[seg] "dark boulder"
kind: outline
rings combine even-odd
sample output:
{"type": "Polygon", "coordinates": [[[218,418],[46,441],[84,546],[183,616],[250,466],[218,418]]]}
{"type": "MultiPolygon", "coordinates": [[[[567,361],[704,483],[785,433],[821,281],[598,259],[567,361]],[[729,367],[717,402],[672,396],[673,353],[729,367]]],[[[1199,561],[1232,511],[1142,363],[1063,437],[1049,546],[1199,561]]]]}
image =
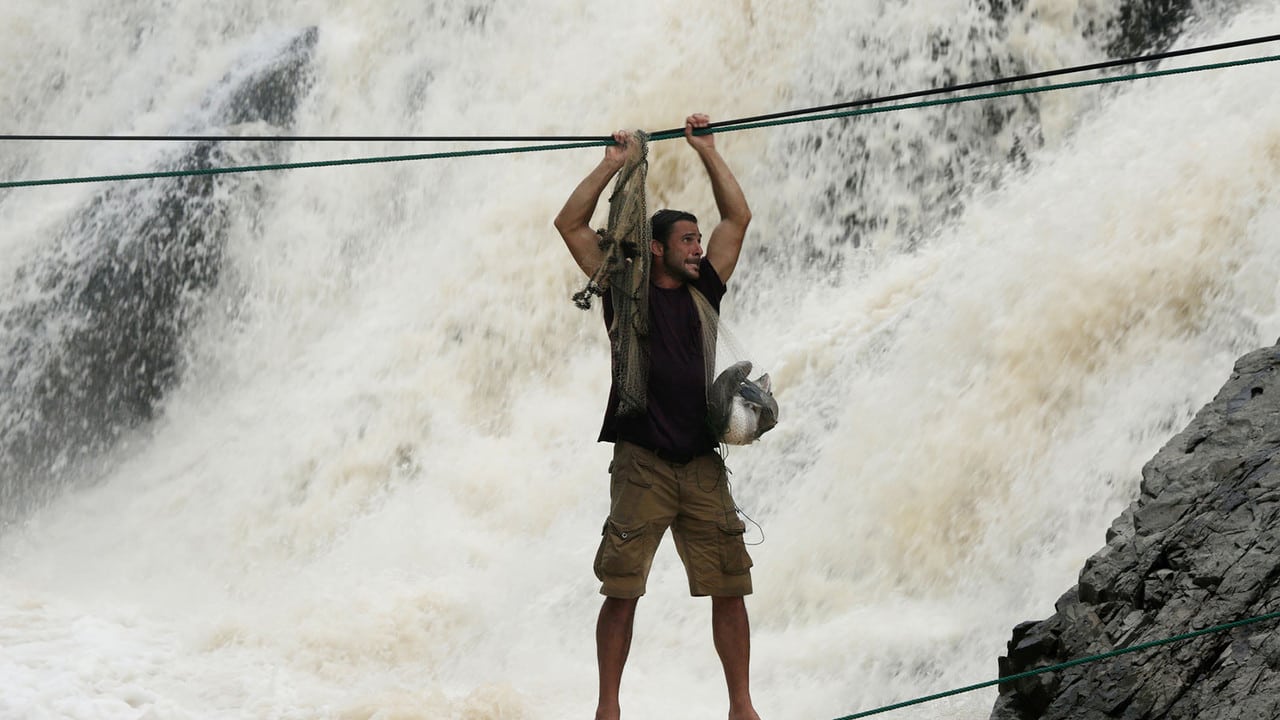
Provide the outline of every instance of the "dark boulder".
{"type": "MultiPolygon", "coordinates": [[[[998,667],[1002,677],[1280,611],[1280,556],[1276,528],[1280,526],[1280,349],[1279,345],[1244,355],[1220,393],[1143,468],[1139,498],[1111,525],[1105,547],[1086,562],[1077,586],[1058,599],[1052,618],[1017,626],[998,667]]],[[[1002,684],[992,720],[1152,720],[1161,719],[1232,720],[1280,717],[1280,635],[1275,632],[1277,621],[1266,621],[1002,684]]]]}
{"type": "MultiPolygon", "coordinates": [[[[0,521],[13,519],[27,505],[57,489],[52,480],[110,446],[124,432],[152,418],[164,394],[177,383],[181,370],[183,336],[202,312],[202,300],[218,284],[232,197],[239,213],[263,193],[261,177],[225,175],[195,176],[126,182],[108,185],[81,210],[72,214],[41,256],[17,269],[0,322],[0,521]]],[[[213,133],[251,122],[280,130],[291,126],[297,106],[312,85],[310,66],[318,32],[313,27],[283,41],[274,52],[254,55],[231,70],[209,93],[202,107],[190,113],[198,132],[213,133]]],[[[161,166],[159,170],[193,170],[278,159],[275,147],[230,148],[224,143],[198,141],[161,166]]]]}

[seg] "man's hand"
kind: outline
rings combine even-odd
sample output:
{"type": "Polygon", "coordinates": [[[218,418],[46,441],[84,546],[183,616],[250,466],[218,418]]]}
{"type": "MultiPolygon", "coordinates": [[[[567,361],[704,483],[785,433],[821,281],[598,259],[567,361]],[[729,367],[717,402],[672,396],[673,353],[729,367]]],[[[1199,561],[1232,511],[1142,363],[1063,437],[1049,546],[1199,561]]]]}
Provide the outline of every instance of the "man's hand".
{"type": "Polygon", "coordinates": [[[708,115],[700,113],[696,113],[686,118],[684,132],[687,141],[696,151],[715,150],[714,134],[695,135],[693,131],[699,128],[707,128],[711,122],[708,115]]]}
{"type": "Polygon", "coordinates": [[[604,162],[616,170],[622,168],[638,146],[630,132],[625,130],[620,130],[612,133],[612,137],[616,144],[606,146],[604,162]]]}

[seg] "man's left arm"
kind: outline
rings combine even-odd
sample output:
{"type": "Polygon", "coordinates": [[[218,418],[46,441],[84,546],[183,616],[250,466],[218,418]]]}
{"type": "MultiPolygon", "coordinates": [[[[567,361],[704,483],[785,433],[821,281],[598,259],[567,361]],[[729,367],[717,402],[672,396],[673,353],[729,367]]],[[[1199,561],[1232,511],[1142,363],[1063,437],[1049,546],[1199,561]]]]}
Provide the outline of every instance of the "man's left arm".
{"type": "Polygon", "coordinates": [[[723,282],[727,283],[736,266],[751,217],[751,213],[740,185],[715,146],[713,134],[693,135],[693,129],[707,127],[710,122],[707,115],[695,114],[686,119],[685,134],[688,143],[698,154],[709,176],[716,204],[721,217],[706,243],[706,256],[723,282]]]}

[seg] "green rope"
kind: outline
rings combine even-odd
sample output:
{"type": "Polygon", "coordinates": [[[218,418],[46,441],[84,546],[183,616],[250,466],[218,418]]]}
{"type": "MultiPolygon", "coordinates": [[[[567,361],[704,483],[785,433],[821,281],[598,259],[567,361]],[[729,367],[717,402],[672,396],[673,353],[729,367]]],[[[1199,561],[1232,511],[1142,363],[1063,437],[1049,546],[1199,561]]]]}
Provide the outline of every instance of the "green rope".
{"type": "MultiPolygon", "coordinates": [[[[149,172],[129,174],[0,182],[0,189],[101,182],[181,177],[341,166],[538,152],[611,145],[615,142],[610,139],[557,144],[376,157],[247,166],[149,172]]],[[[807,122],[875,114],[1046,92],[1250,65],[1280,60],[1280,54],[1249,59],[1056,84],[909,103],[735,125],[697,130],[694,134],[710,134],[807,122]]],[[[682,129],[657,132],[650,136],[651,141],[668,140],[684,136],[682,129]]]]}
{"type": "Polygon", "coordinates": [[[291,163],[149,172],[119,175],[110,175],[8,182],[0,183],[0,189],[38,186],[180,177],[313,168],[423,160],[520,153],[541,150],[562,150],[614,144],[612,140],[597,140],[535,147],[517,147],[446,152],[291,163]]]}
{"type": "MultiPolygon", "coordinates": [[[[716,121],[706,127],[713,128],[869,106],[1035,81],[1056,77],[1146,63],[1154,63],[1175,58],[1227,50],[1280,41],[1280,33],[1227,42],[1115,59],[1006,77],[995,78],[831,104],[815,107],[788,110],[743,118],[716,121]]],[[[231,142],[292,142],[301,141],[324,142],[501,142],[507,143],[591,141],[605,139],[600,136],[540,136],[518,135],[495,136],[313,135],[211,135],[104,135],[74,134],[0,134],[0,141],[74,141],[181,142],[216,141],[231,142]]],[[[677,135],[684,131],[681,127],[674,129],[677,135]]]]}
{"type": "Polygon", "coordinates": [[[1182,641],[1247,625],[1280,618],[1280,611],[1186,633],[1173,637],[1149,642],[1096,655],[1090,656],[997,679],[870,710],[838,718],[834,720],[853,720],[932,701],[1042,674],[1057,671],[1122,655],[1182,641]]]}

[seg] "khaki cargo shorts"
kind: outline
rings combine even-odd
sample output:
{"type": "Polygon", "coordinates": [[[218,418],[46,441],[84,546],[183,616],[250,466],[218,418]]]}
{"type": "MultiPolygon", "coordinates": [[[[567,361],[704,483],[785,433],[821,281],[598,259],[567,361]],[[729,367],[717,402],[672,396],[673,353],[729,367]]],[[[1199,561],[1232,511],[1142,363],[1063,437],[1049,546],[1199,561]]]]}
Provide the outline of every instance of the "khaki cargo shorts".
{"type": "Polygon", "coordinates": [[[644,594],[654,555],[665,532],[670,526],[679,556],[686,568],[691,595],[733,597],[752,593],[750,570],[752,564],[743,539],[745,528],[730,493],[723,461],[712,452],[684,464],[669,463],[646,449],[630,443],[617,442],[611,467],[611,510],[602,532],[603,536],[594,563],[595,575],[602,581],[601,594],[618,598],[637,598],[644,594]]]}

